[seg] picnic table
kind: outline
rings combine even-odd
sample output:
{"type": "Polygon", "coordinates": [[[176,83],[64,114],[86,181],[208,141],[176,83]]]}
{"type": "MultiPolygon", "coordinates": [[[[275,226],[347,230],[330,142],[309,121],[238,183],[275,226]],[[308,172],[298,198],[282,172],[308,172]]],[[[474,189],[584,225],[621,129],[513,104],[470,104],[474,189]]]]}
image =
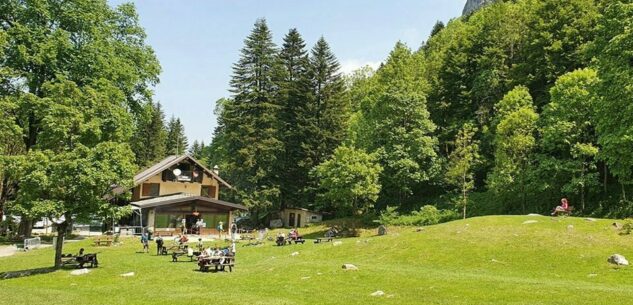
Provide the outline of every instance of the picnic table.
{"type": "Polygon", "coordinates": [[[104,236],[102,237],[96,237],[94,241],[94,245],[97,246],[111,246],[113,242],[113,237],[111,236],[104,236]]]}
{"type": "Polygon", "coordinates": [[[198,266],[200,267],[200,271],[205,272],[209,271],[210,267],[213,265],[215,272],[220,271],[225,271],[225,267],[229,267],[229,272],[232,272],[232,268],[234,267],[235,263],[235,255],[228,255],[226,256],[200,257],[198,259],[198,266]]]}
{"type": "Polygon", "coordinates": [[[179,257],[189,257],[192,262],[195,256],[196,258],[200,256],[202,252],[200,251],[194,251],[191,249],[183,249],[176,251],[172,252],[172,262],[177,262],[179,257]]]}

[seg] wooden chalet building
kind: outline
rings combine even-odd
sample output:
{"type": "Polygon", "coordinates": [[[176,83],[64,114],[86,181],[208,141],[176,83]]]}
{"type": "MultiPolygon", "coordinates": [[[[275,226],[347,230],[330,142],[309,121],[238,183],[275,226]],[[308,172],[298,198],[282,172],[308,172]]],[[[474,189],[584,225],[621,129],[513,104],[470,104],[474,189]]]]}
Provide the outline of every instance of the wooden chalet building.
{"type": "Polygon", "coordinates": [[[180,156],[170,156],[150,167],[135,175],[130,205],[139,217],[141,227],[153,231],[155,235],[170,235],[182,233],[183,223],[186,229],[186,234],[197,234],[204,235],[217,234],[217,228],[219,221],[223,223],[224,230],[228,230],[229,225],[233,222],[235,212],[247,210],[246,206],[220,200],[220,193],[222,189],[231,189],[231,185],[219,177],[218,173],[208,169],[188,154],[180,156]]]}

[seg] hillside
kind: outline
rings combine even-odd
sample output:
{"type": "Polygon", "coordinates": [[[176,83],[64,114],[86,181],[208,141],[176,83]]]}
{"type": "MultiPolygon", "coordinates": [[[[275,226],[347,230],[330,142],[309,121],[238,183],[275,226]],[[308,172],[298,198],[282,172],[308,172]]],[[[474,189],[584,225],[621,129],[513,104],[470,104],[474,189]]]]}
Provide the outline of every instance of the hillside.
{"type": "MultiPolygon", "coordinates": [[[[67,251],[75,251],[81,246],[100,253],[101,267],[84,276],[71,276],[68,270],[23,278],[0,280],[0,299],[5,304],[105,304],[207,304],[211,303],[234,304],[478,304],[620,304],[621,300],[633,297],[633,285],[629,284],[632,273],[629,268],[616,268],[607,264],[606,258],[614,252],[633,257],[632,236],[619,236],[611,226],[612,220],[589,221],[579,218],[562,218],[515,216],[493,216],[476,218],[427,227],[418,232],[415,228],[390,228],[390,234],[382,237],[373,236],[373,230],[364,232],[361,238],[340,239],[341,244],[314,244],[310,241],[303,245],[276,247],[270,242],[262,246],[238,247],[237,266],[233,273],[198,273],[194,262],[171,263],[169,257],[137,253],[141,249],[138,240],[125,238],[122,246],[94,249],[86,241],[68,244],[67,251]],[[345,262],[358,266],[359,271],[345,271],[340,268],[345,262]],[[369,295],[378,290],[384,291],[385,295],[378,297],[369,295]],[[128,272],[135,272],[136,276],[125,278],[119,275],[128,272]],[[526,220],[538,220],[537,224],[523,224],[526,220]]],[[[0,272],[49,266],[52,250],[45,249],[0,259],[0,272]]],[[[314,227],[302,233],[320,234],[324,227],[314,227]]]]}

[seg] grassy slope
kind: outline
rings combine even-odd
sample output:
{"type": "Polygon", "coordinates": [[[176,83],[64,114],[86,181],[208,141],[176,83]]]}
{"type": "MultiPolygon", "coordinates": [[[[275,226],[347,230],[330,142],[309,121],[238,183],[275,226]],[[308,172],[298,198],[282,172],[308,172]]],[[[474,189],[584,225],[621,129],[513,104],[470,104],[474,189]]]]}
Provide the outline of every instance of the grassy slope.
{"type": "MultiPolygon", "coordinates": [[[[633,296],[632,270],[628,268],[612,268],[606,262],[606,258],[615,252],[633,258],[632,236],[618,236],[611,227],[612,220],[590,222],[576,218],[561,218],[517,216],[494,216],[469,219],[425,228],[421,233],[411,228],[393,228],[388,236],[376,237],[366,235],[360,238],[342,239],[342,245],[309,243],[275,248],[270,242],[264,246],[238,248],[238,265],[233,273],[200,273],[193,262],[170,263],[168,257],[134,253],[140,248],[138,240],[124,240],[123,246],[99,249],[101,267],[84,276],[71,276],[67,270],[46,274],[0,281],[0,303],[8,304],[163,304],[417,304],[619,304],[633,296]],[[343,263],[354,263],[360,271],[345,271],[340,268],[343,263]],[[383,298],[370,296],[376,289],[385,291],[383,298]],[[118,274],[134,271],[137,276],[125,278],[118,274]],[[539,220],[534,224],[521,224],[528,219],[539,220]],[[297,256],[289,255],[295,251],[300,252],[297,256]]],[[[52,250],[45,249],[0,259],[0,272],[48,266],[52,258],[52,250]]],[[[86,241],[66,245],[67,252],[74,252],[81,246],[91,247],[86,241]]]]}

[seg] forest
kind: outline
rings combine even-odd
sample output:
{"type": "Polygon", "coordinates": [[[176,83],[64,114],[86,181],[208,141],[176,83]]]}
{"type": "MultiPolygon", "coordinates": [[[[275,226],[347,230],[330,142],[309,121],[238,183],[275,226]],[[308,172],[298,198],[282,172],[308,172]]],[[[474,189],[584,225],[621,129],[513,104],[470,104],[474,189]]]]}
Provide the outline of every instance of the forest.
{"type": "Polygon", "coordinates": [[[308,47],[297,29],[290,29],[277,46],[265,19],[258,19],[245,41],[229,81],[230,95],[216,102],[217,127],[208,146],[198,141],[189,146],[179,119],[166,120],[160,105],[152,96],[161,68],[131,3],[112,8],[104,1],[82,1],[64,6],[58,2],[35,1],[43,5],[26,5],[23,1],[9,0],[0,4],[0,209],[30,219],[46,216],[77,218],[125,213],[105,199],[113,186],[129,185],[135,172],[171,154],[189,153],[211,167],[219,166],[222,177],[235,187],[224,199],[245,204],[261,220],[286,207],[305,207],[339,216],[364,215],[377,217],[382,211],[415,212],[427,205],[458,212],[464,217],[493,214],[548,213],[562,197],[568,197],[577,214],[610,217],[629,217],[633,212],[631,196],[633,177],[633,0],[529,0],[499,1],[447,23],[438,22],[426,40],[415,47],[398,42],[377,70],[367,67],[343,76],[337,59],[325,37],[308,47]]]}
{"type": "Polygon", "coordinates": [[[633,203],[627,196],[633,175],[633,81],[633,3],[629,1],[571,0],[520,0],[498,2],[444,24],[438,21],[427,40],[414,49],[398,41],[377,71],[367,67],[348,75],[340,75],[338,61],[323,38],[309,50],[296,29],[289,30],[277,47],[264,19],[258,20],[244,44],[230,83],[232,95],[217,102],[218,125],[211,144],[202,152],[207,163],[218,164],[227,178],[237,186],[233,197],[263,214],[288,206],[310,208],[347,216],[356,213],[377,214],[389,207],[406,214],[427,205],[457,210],[465,216],[550,212],[562,197],[568,197],[577,214],[628,218],[633,210],[633,203]]]}

